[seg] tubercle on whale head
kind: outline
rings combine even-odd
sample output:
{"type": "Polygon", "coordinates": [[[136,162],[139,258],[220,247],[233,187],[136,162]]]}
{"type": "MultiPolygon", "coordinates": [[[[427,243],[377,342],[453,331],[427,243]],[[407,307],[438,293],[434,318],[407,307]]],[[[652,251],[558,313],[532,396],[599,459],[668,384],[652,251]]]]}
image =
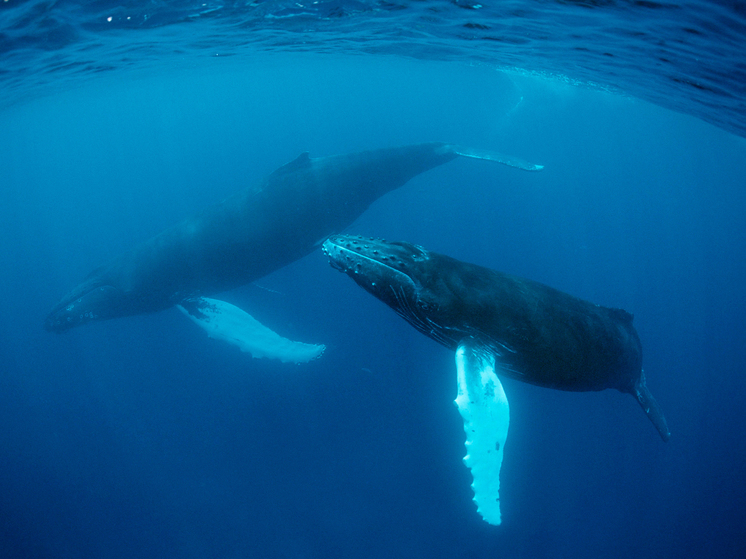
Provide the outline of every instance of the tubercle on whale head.
{"type": "Polygon", "coordinates": [[[350,276],[358,285],[383,302],[420,330],[428,330],[423,312],[428,313],[427,304],[422,297],[425,290],[420,282],[423,277],[422,268],[430,258],[430,254],[420,247],[404,242],[390,242],[380,239],[356,236],[337,235],[329,238],[324,244],[322,250],[329,259],[332,266],[350,276]]]}
{"type": "Polygon", "coordinates": [[[379,238],[345,235],[334,235],[325,241],[321,250],[329,258],[331,266],[350,276],[361,286],[372,292],[376,291],[377,281],[381,281],[386,284],[406,282],[414,283],[412,272],[419,262],[426,261],[430,257],[425,250],[418,246],[403,242],[389,242],[379,238]]]}
{"type": "Polygon", "coordinates": [[[78,294],[69,295],[58,304],[49,315],[45,321],[44,328],[48,331],[60,333],[92,321],[110,318],[115,315],[115,311],[120,303],[121,299],[121,290],[109,285],[98,285],[87,291],[82,291],[78,294]]]}

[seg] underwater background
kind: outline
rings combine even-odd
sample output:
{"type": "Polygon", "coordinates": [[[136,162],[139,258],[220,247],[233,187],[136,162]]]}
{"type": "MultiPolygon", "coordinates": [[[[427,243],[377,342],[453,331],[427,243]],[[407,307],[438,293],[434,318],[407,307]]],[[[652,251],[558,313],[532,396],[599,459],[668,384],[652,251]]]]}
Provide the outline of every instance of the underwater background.
{"type": "Polygon", "coordinates": [[[746,349],[746,106],[746,9],[742,2],[352,2],[8,2],[0,9],[0,558],[409,557],[622,558],[743,557],[746,552],[746,418],[744,412],[746,349]],[[581,298],[634,313],[649,387],[665,413],[673,436],[664,444],[633,398],[615,391],[567,394],[504,379],[512,414],[501,474],[502,526],[488,526],[475,511],[465,455],[463,424],[455,407],[456,375],[453,353],[423,336],[329,265],[320,250],[256,282],[221,295],[285,337],[328,346],[322,358],[303,366],[253,358],[207,337],[175,309],[86,325],[61,335],[45,332],[41,324],[54,304],[93,269],[166,228],[256,182],[306,150],[312,157],[437,140],[498,151],[546,166],[537,174],[463,157],[421,175],[375,202],[346,232],[412,242],[436,252],[542,282],[581,298]]]}

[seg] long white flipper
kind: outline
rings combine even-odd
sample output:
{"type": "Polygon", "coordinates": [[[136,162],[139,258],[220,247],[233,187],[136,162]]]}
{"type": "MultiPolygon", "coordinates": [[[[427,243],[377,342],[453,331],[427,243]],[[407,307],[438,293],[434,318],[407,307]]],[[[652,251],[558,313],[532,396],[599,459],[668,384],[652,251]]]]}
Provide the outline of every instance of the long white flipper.
{"type": "Polygon", "coordinates": [[[467,157],[492,161],[500,163],[517,168],[529,171],[538,171],[544,169],[543,165],[534,164],[514,157],[496,152],[456,145],[448,145],[447,147],[453,152],[463,157],[467,157]]]}
{"type": "Polygon", "coordinates": [[[220,339],[237,346],[243,351],[249,353],[255,358],[267,358],[278,359],[283,362],[304,363],[317,358],[324,352],[326,346],[291,341],[280,336],[257,321],[250,315],[234,305],[218,300],[199,297],[186,300],[178,308],[198,325],[205,330],[210,338],[220,339]]]}
{"type": "Polygon", "coordinates": [[[495,357],[493,353],[473,347],[471,343],[463,342],[457,347],[456,358],[458,381],[458,395],[455,402],[464,421],[467,453],[463,461],[471,471],[473,478],[472,486],[477,510],[486,522],[495,525],[501,524],[499,493],[500,484],[499,477],[503,456],[503,448],[507,437],[509,422],[509,405],[502,386],[495,372],[495,357]]]}

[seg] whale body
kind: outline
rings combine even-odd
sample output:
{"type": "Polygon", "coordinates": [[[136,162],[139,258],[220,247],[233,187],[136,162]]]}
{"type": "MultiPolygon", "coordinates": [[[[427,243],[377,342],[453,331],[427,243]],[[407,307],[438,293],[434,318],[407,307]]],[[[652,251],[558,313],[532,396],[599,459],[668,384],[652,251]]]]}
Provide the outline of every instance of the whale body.
{"type": "Polygon", "coordinates": [[[329,238],[322,247],[332,266],[347,274],[361,287],[388,305],[419,331],[456,352],[458,395],[455,402],[464,420],[468,452],[464,460],[473,475],[474,499],[483,518],[491,524],[500,524],[499,475],[509,423],[509,405],[498,376],[505,376],[543,387],[571,391],[596,391],[611,388],[633,395],[666,442],[671,436],[663,413],[647,387],[642,367],[642,349],[639,337],[632,324],[633,316],[624,310],[602,307],[531,280],[502,273],[435,253],[405,242],[389,242],[378,239],[338,235],[329,238]]]}
{"type": "Polygon", "coordinates": [[[252,282],[312,252],[327,237],[346,228],[382,195],[401,186],[415,176],[460,156],[491,160],[527,170],[537,170],[541,167],[499,154],[442,143],[427,143],[312,159],[306,152],[254,185],[168,229],[93,271],[54,307],[45,322],[46,330],[61,332],[88,322],[163,310],[191,297],[212,295],[252,282]]]}

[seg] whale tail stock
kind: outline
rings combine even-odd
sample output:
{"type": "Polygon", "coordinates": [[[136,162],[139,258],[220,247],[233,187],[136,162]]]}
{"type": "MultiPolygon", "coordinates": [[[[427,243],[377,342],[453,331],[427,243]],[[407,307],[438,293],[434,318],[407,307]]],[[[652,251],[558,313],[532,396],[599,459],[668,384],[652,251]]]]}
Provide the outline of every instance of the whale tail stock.
{"type": "Polygon", "coordinates": [[[655,426],[664,442],[669,440],[671,434],[664,415],[660,407],[646,385],[644,372],[641,371],[640,378],[633,384],[632,393],[640,404],[643,410],[655,426]]]}
{"type": "Polygon", "coordinates": [[[528,171],[539,171],[543,169],[543,165],[534,164],[514,157],[496,152],[457,145],[447,144],[446,149],[460,156],[465,157],[492,161],[528,171]]]}

